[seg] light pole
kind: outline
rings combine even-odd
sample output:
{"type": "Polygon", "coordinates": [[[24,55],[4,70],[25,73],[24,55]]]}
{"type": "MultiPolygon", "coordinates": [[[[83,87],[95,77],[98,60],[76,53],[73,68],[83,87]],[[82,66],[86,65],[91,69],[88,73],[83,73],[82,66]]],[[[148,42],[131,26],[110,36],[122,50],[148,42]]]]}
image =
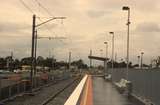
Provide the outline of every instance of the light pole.
{"type": "Polygon", "coordinates": [[[104,43],[106,46],[106,60],[108,57],[108,42],[104,42],[104,43]]]}
{"type": "MultiPolygon", "coordinates": [[[[92,69],[92,59],[90,59],[90,69],[92,69]]],[[[92,56],[92,50],[90,50],[90,56],[92,56]]]]}
{"type": "Polygon", "coordinates": [[[109,32],[112,36],[112,55],[111,59],[112,63],[112,69],[113,71],[114,61],[114,32],[109,32]]]}
{"type": "Polygon", "coordinates": [[[106,43],[106,55],[105,68],[106,72],[107,71],[108,65],[107,66],[108,62],[107,60],[108,58],[108,42],[104,42],[105,45],[106,43]]]}
{"type": "Polygon", "coordinates": [[[126,74],[127,78],[128,80],[128,75],[129,61],[129,37],[130,31],[129,33],[130,26],[129,26],[131,22],[130,21],[130,8],[127,6],[125,6],[121,9],[128,12],[128,18],[126,26],[127,24],[127,74],[126,72],[127,76],[126,74]]]}
{"type": "Polygon", "coordinates": [[[72,54],[73,53],[69,52],[69,58],[68,62],[69,66],[69,71],[71,71],[71,58],[72,54]]]}
{"type": "Polygon", "coordinates": [[[100,57],[103,57],[103,51],[104,50],[100,49],[100,57]]]}
{"type": "Polygon", "coordinates": [[[144,52],[141,52],[141,70],[143,67],[143,56],[144,52]]]}
{"type": "Polygon", "coordinates": [[[37,69],[36,70],[37,64],[37,36],[38,38],[37,34],[37,30],[35,30],[35,46],[34,53],[35,51],[34,55],[35,59],[34,72],[34,77],[36,75],[37,69]]]}
{"type": "Polygon", "coordinates": [[[137,56],[138,60],[137,64],[138,62],[138,69],[140,66],[140,56],[137,56]]]}

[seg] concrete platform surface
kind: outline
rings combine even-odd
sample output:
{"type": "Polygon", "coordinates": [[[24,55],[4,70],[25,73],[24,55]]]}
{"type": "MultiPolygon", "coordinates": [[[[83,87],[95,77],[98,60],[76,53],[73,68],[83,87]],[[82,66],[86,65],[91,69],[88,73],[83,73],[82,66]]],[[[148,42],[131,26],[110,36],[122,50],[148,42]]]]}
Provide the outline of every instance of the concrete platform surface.
{"type": "Polygon", "coordinates": [[[103,78],[98,77],[94,77],[92,78],[93,80],[92,79],[93,85],[93,105],[137,105],[135,104],[134,103],[129,101],[124,95],[120,94],[110,82],[106,82],[103,78]]]}

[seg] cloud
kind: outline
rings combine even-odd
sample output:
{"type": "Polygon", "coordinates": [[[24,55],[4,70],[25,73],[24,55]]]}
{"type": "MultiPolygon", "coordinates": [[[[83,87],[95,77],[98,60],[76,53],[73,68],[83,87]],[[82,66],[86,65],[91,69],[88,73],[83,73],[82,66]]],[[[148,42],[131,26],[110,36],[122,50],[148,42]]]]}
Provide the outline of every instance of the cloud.
{"type": "Polygon", "coordinates": [[[140,23],[138,26],[137,24],[136,31],[141,32],[160,32],[160,27],[157,23],[151,22],[147,22],[143,23],[140,23]]]}
{"type": "Polygon", "coordinates": [[[24,30],[29,29],[32,27],[24,23],[20,23],[6,22],[0,22],[0,32],[1,36],[3,34],[16,34],[20,33],[18,34],[23,33],[24,30]]]}
{"type": "Polygon", "coordinates": [[[87,15],[91,18],[99,18],[105,16],[106,13],[107,15],[107,11],[99,10],[89,10],[87,13],[87,15]]]}
{"type": "Polygon", "coordinates": [[[152,12],[153,14],[153,11],[157,11],[159,6],[158,4],[160,3],[159,0],[141,0],[137,2],[135,1],[129,0],[129,4],[134,8],[132,9],[136,9],[138,11],[145,12],[149,13],[147,12],[152,12]]]}
{"type": "MultiPolygon", "coordinates": [[[[109,51],[111,51],[111,36],[107,34],[110,30],[115,32],[115,49],[118,54],[119,58],[126,56],[126,24],[126,15],[121,9],[123,5],[129,5],[131,8],[131,18],[132,22],[131,26],[131,30],[135,30],[130,34],[131,40],[131,58],[137,54],[142,48],[146,55],[148,51],[148,57],[158,54],[160,48],[158,48],[159,42],[159,35],[160,29],[159,24],[155,23],[159,21],[159,12],[160,8],[159,4],[160,0],[142,0],[138,1],[134,0],[81,0],[63,0],[38,0],[43,5],[55,16],[66,16],[67,18],[64,22],[67,33],[67,41],[64,41],[65,45],[59,41],[52,40],[50,41],[44,39],[38,41],[38,53],[43,56],[48,56],[49,49],[54,48],[57,57],[64,59],[68,59],[68,50],[72,48],[73,56],[81,56],[85,60],[91,47],[99,56],[99,49],[105,49],[104,41],[106,41],[106,36],[109,43],[109,51]],[[99,33],[105,33],[103,34],[97,34],[99,33]],[[145,43],[149,43],[149,45],[145,43]],[[75,54],[73,53],[78,52],[75,54]]],[[[31,41],[32,15],[18,0],[2,1],[0,5],[2,8],[0,11],[1,16],[0,19],[0,37],[1,35],[0,43],[1,55],[4,55],[11,50],[14,49],[15,55],[20,56],[26,56],[25,52],[29,51],[28,56],[30,53],[31,41]],[[22,38],[16,36],[24,36],[22,38]],[[5,35],[7,37],[1,37],[5,35]]],[[[38,17],[46,17],[50,16],[32,0],[23,1],[28,5],[36,13],[38,17]]],[[[49,29],[53,31],[58,36],[64,35],[63,30],[60,29],[61,25],[59,25],[59,20],[52,22],[48,24],[49,29]]],[[[39,35],[46,36],[52,36],[56,35],[49,32],[44,26],[39,28],[39,35]]],[[[39,23],[38,19],[36,23],[39,23]]]]}

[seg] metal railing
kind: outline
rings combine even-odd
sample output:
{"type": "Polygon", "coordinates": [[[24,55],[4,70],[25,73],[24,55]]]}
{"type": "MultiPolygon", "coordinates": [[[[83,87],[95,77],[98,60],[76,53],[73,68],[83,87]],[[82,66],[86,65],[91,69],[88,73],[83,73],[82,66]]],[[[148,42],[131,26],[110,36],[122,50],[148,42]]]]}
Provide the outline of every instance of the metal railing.
{"type": "MultiPolygon", "coordinates": [[[[16,82],[11,80],[9,81],[14,83],[11,84],[3,87],[1,87],[0,98],[0,102],[2,102],[12,99],[17,96],[20,95],[25,94],[27,91],[28,93],[31,87],[31,83],[29,77],[25,78],[21,79],[23,80],[17,81],[16,82]]],[[[39,76],[33,78],[33,89],[37,89],[51,83],[53,83],[57,81],[66,79],[70,77],[70,76],[69,72],[61,72],[63,73],[55,74],[48,74],[48,79],[46,80],[44,80],[39,76]]]]}
{"type": "MultiPolygon", "coordinates": [[[[149,69],[145,70],[135,69],[129,69],[128,76],[129,81],[131,81],[133,86],[133,94],[135,94],[135,95],[143,100],[150,102],[152,102],[156,105],[160,105],[160,99],[159,101],[160,93],[159,91],[160,87],[160,69],[155,69],[151,70],[149,69]]],[[[112,73],[113,73],[112,78],[113,81],[116,82],[121,81],[119,80],[126,77],[126,69],[114,69],[112,73]]]]}

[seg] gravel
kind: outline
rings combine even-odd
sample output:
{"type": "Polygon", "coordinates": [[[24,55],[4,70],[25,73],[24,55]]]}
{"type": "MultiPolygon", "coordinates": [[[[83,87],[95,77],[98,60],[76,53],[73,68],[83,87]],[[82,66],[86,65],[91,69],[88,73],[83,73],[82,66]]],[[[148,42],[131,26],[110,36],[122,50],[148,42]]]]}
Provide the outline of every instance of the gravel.
{"type": "Polygon", "coordinates": [[[80,80],[78,80],[68,88],[64,90],[66,91],[62,91],[64,92],[60,94],[53,100],[48,104],[46,105],[64,105],[64,104],[71,94],[78,84],[79,84],[80,80]]]}
{"type": "MultiPolygon", "coordinates": [[[[60,90],[69,83],[73,81],[74,79],[75,78],[70,78],[72,79],[64,80],[54,85],[52,85],[48,87],[46,87],[42,89],[33,96],[27,95],[23,95],[25,96],[18,97],[11,101],[5,103],[5,105],[39,105],[43,102],[48,98],[53,95],[57,93],[56,92],[60,90]]],[[[79,82],[80,81],[76,81],[71,87],[67,88],[68,89],[64,91],[64,94],[59,94],[61,95],[57,97],[53,102],[54,103],[56,104],[49,104],[52,105],[63,105],[65,101],[69,96],[72,92],[73,90],[79,82]]]]}

